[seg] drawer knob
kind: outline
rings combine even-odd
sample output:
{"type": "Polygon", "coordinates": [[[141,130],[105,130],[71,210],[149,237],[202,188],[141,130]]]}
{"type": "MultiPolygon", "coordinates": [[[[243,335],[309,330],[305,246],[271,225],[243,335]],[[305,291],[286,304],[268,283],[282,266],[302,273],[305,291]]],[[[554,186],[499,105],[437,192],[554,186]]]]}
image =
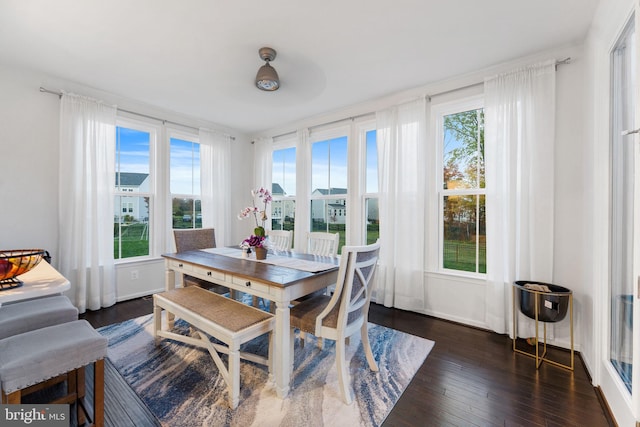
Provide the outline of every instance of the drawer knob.
{"type": "Polygon", "coordinates": [[[182,268],[184,266],[182,265],[184,264],[180,263],[179,262],[178,267],[182,268]]]}
{"type": "Polygon", "coordinates": [[[211,271],[207,271],[207,276],[212,276],[212,272],[211,271]]]}
{"type": "Polygon", "coordinates": [[[248,280],[245,284],[246,287],[251,287],[251,282],[249,281],[248,280]]]}

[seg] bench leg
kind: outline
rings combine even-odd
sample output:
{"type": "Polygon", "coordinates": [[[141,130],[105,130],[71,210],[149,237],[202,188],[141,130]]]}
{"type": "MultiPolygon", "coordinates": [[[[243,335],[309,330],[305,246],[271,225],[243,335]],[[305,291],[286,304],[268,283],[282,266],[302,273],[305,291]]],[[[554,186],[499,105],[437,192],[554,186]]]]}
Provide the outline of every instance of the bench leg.
{"type": "Polygon", "coordinates": [[[2,404],[20,404],[21,402],[21,390],[17,390],[7,395],[3,390],[2,392],[2,404]]]}
{"type": "Polygon", "coordinates": [[[94,364],[94,397],[93,401],[94,413],[94,426],[99,427],[104,427],[104,359],[98,359],[94,364]]]}
{"type": "Polygon", "coordinates": [[[161,330],[162,316],[161,317],[162,309],[160,306],[154,304],[153,312],[154,320],[154,340],[156,347],[160,342],[160,338],[158,335],[158,331],[161,330]]]}

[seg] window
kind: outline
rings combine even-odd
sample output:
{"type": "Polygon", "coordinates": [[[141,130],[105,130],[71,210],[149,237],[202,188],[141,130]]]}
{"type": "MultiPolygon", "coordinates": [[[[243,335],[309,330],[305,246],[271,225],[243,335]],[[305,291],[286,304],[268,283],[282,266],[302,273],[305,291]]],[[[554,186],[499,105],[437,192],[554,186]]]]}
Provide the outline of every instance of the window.
{"type": "Polygon", "coordinates": [[[364,208],[365,244],[372,244],[380,237],[379,228],[378,189],[378,162],[377,147],[376,130],[369,130],[364,132],[365,162],[364,169],[365,173],[364,196],[364,208]]]}
{"type": "Polygon", "coordinates": [[[486,237],[484,153],[484,113],[482,108],[473,108],[466,110],[459,110],[439,116],[439,136],[442,149],[441,153],[440,216],[441,268],[476,273],[486,273],[486,237]]]}
{"type": "Polygon", "coordinates": [[[347,179],[348,175],[347,160],[347,150],[348,140],[347,136],[341,136],[329,139],[321,139],[313,142],[311,150],[311,181],[310,230],[323,232],[340,233],[339,249],[345,244],[346,236],[347,217],[346,212],[348,208],[347,203],[347,179]],[[340,210],[345,215],[337,215],[340,210]]]}
{"type": "MultiPolygon", "coordinates": [[[[296,147],[287,147],[280,149],[273,150],[272,161],[272,196],[273,200],[271,204],[271,226],[273,230],[282,230],[293,231],[295,226],[296,182],[296,147]]],[[[295,143],[294,139],[291,143],[295,143]]]]}
{"type": "Polygon", "coordinates": [[[175,135],[170,136],[170,189],[172,205],[172,225],[173,229],[196,228],[202,228],[202,219],[200,189],[200,144],[191,140],[193,138],[186,135],[175,135]]]}
{"type": "Polygon", "coordinates": [[[149,223],[153,212],[152,203],[154,187],[151,172],[151,161],[155,146],[156,134],[154,129],[134,125],[116,126],[116,161],[114,235],[114,260],[150,255],[149,223]]]}
{"type": "Polygon", "coordinates": [[[611,52],[612,77],[612,94],[611,105],[612,111],[611,146],[611,177],[610,182],[611,200],[611,223],[610,280],[609,297],[610,301],[609,360],[629,393],[633,393],[633,361],[638,358],[634,353],[638,347],[633,338],[638,336],[634,329],[633,310],[638,258],[637,209],[638,162],[635,152],[633,136],[622,136],[623,131],[636,129],[635,107],[637,103],[635,88],[637,77],[635,21],[632,17],[611,52]]]}

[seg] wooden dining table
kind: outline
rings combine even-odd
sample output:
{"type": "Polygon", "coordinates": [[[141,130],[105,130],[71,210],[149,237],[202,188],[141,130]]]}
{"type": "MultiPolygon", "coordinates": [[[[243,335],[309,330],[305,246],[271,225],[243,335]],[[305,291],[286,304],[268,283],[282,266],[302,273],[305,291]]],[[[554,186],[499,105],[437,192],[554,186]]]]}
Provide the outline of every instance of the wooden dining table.
{"type": "Polygon", "coordinates": [[[273,335],[273,379],[277,395],[283,399],[288,395],[293,362],[293,355],[290,350],[290,311],[289,307],[294,300],[327,287],[336,283],[340,259],[333,257],[326,257],[300,253],[280,251],[276,253],[270,253],[265,261],[258,261],[253,258],[243,258],[240,248],[213,248],[209,249],[164,254],[166,271],[166,290],[174,289],[176,285],[176,273],[185,274],[203,279],[212,283],[225,286],[234,291],[239,291],[274,302],[276,323],[273,335]]]}

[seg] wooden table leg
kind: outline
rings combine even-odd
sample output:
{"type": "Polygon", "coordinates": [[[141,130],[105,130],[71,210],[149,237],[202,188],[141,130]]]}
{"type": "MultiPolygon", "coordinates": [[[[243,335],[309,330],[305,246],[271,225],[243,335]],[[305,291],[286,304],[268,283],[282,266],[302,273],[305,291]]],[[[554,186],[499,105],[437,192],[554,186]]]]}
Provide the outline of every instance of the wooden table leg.
{"type": "Polygon", "coordinates": [[[284,398],[287,396],[290,389],[290,366],[293,355],[290,354],[290,316],[289,301],[284,302],[280,301],[276,303],[275,317],[276,315],[276,322],[274,334],[274,370],[276,391],[279,398],[284,398]]]}

